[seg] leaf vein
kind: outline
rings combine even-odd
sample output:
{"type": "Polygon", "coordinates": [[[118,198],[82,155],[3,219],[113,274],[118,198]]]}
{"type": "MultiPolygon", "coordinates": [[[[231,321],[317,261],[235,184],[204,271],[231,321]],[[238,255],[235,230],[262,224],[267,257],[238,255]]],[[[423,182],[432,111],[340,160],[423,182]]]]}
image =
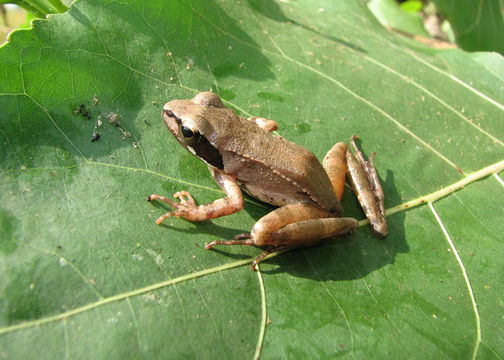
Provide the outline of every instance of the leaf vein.
{"type": "Polygon", "coordinates": [[[259,264],[257,264],[256,269],[260,291],[261,305],[261,321],[258,338],[255,352],[253,356],[253,360],[259,360],[262,349],[265,333],[267,322],[267,302],[264,283],[262,275],[259,264]]]}
{"type": "Polygon", "coordinates": [[[466,270],[462,260],[459,255],[457,250],[450,236],[441,219],[431,203],[433,202],[429,202],[428,205],[439,225],[458,263],[466,284],[467,289],[470,297],[473,309],[476,325],[476,339],[473,350],[472,359],[474,360],[476,359],[480,343],[481,343],[481,321],[474,293],[466,270]]]}

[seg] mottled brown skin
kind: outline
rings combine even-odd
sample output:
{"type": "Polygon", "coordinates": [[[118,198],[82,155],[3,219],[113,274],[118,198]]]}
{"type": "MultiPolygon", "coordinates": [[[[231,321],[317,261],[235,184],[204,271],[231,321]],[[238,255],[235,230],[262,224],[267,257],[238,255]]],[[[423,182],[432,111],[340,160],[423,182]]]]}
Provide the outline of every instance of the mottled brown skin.
{"type": "Polygon", "coordinates": [[[278,127],[275,121],[254,117],[245,119],[223,105],[219,97],[211,92],[197,94],[193,99],[171,101],[163,107],[164,122],[177,141],[189,151],[206,163],[215,180],[227,196],[208,204],[197,206],[189,193],[182,191],[173,195],[181,201],[176,202],[155,194],[148,197],[149,202],[155,199],[169,203],[175,210],[156,219],[158,224],[170,216],[182,217],[191,221],[201,221],[231,214],[242,209],[244,204],[240,188],[260,200],[280,207],[259,220],[252,228],[251,233],[232,241],[215,241],[206,245],[207,250],[215,245],[252,245],[264,248],[264,252],[254,261],[252,268],[268,254],[280,250],[311,246],[335,235],[351,234],[357,230],[358,222],[351,218],[338,218],[342,211],[340,201],[342,196],[347,169],[364,210],[375,233],[385,237],[387,231],[382,191],[371,158],[368,165],[352,139],[352,143],[357,152],[357,160],[343,143],[338,143],[327,153],[322,165],[310,151],[272,133],[278,127]]]}

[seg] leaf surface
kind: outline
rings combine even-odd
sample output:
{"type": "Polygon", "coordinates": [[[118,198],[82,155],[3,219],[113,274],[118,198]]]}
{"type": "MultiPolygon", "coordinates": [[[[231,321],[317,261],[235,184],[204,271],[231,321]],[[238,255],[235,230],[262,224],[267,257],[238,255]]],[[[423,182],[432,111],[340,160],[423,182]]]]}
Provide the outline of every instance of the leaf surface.
{"type": "MultiPolygon", "coordinates": [[[[15,32],[0,53],[0,358],[251,358],[260,349],[261,358],[391,358],[503,358],[502,258],[503,210],[504,60],[497,54],[468,54],[458,50],[433,50],[385,31],[360,1],[331,2],[213,1],[88,1],[75,3],[68,13],[34,23],[34,29],[15,32]],[[161,106],[170,99],[188,98],[203,90],[217,91],[227,104],[244,116],[262,116],[279,121],[281,135],[312,150],[320,159],[333,144],[357,133],[365,153],[376,152],[375,162],[383,182],[391,234],[384,240],[375,239],[365,225],[353,236],[310,249],[282,254],[262,263],[260,275],[249,270],[250,259],[261,252],[256,248],[232,247],[205,252],[203,243],[244,233],[271,208],[248,197],[243,212],[196,224],[172,217],[157,227],[153,221],[168,209],[163,205],[144,201],[152,192],[168,195],[184,188],[202,204],[223,196],[203,165],[174,141],[161,120],[161,106]],[[449,185],[466,180],[459,192],[449,185]],[[427,195],[440,190],[445,197],[427,195]],[[90,142],[98,131],[101,139],[90,142]]],[[[343,199],[346,216],[364,218],[350,190],[343,199]]]]}

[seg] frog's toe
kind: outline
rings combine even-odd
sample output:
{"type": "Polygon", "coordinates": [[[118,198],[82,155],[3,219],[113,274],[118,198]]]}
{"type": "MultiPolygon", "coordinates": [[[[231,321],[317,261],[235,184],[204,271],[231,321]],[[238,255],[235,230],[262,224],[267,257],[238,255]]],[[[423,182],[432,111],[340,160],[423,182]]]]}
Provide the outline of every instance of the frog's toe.
{"type": "Polygon", "coordinates": [[[162,222],[169,217],[173,216],[177,216],[177,212],[175,211],[161,215],[156,221],[156,224],[159,225],[161,225],[162,222]]]}
{"type": "Polygon", "coordinates": [[[182,190],[184,191],[180,191],[174,194],[173,197],[178,199],[182,205],[186,206],[190,206],[194,207],[197,205],[196,204],[193,198],[189,192],[182,190]]]}
{"type": "Polygon", "coordinates": [[[205,249],[211,249],[213,246],[218,245],[224,245],[228,246],[233,245],[248,245],[246,246],[254,245],[253,241],[251,239],[246,238],[246,239],[226,240],[218,240],[205,244],[205,249]]]}

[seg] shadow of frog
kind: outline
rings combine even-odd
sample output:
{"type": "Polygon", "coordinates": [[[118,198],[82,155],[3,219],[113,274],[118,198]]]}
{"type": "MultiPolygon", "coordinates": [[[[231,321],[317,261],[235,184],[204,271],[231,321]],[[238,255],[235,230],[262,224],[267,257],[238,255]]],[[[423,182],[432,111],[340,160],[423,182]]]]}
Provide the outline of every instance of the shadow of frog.
{"type": "MultiPolygon", "coordinates": [[[[295,249],[266,260],[262,263],[264,268],[267,268],[266,264],[275,264],[277,268],[270,270],[261,270],[265,274],[287,273],[296,277],[307,278],[319,281],[334,280],[348,280],[361,278],[374,271],[387,265],[393,264],[396,253],[406,253],[410,250],[405,240],[404,225],[404,212],[399,212],[387,218],[389,229],[389,235],[383,239],[378,238],[372,234],[368,225],[360,227],[356,233],[350,236],[330,238],[314,247],[295,249]]],[[[399,204],[401,199],[393,184],[393,172],[388,169],[386,181],[381,181],[386,195],[386,203],[391,204],[399,204]]],[[[264,213],[264,209],[255,209],[255,207],[249,207],[248,211],[251,216],[258,220],[264,213]]],[[[229,253],[224,247],[217,251],[223,255],[236,258],[236,254],[229,253]]],[[[230,236],[235,236],[239,231],[238,232],[226,231],[230,236]]],[[[344,207],[347,199],[342,202],[344,207]]],[[[212,248],[213,252],[218,249],[212,248]]]]}

